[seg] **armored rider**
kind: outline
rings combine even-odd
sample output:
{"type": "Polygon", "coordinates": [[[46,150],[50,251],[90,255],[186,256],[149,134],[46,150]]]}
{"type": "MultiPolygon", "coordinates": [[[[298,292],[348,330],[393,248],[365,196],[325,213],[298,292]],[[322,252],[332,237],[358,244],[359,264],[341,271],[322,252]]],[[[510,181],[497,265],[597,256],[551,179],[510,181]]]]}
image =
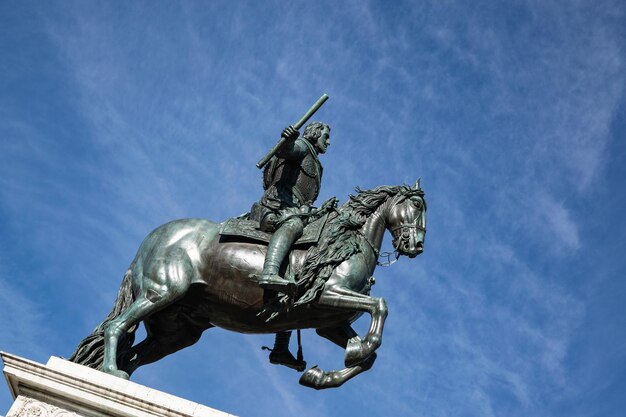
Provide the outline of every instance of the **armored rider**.
{"type": "MultiPolygon", "coordinates": [[[[323,169],[317,155],[325,153],[330,143],[330,126],[319,122],[313,122],[306,127],[301,139],[298,132],[292,125],[283,130],[281,137],[282,144],[265,168],[263,178],[264,193],[260,201],[254,204],[251,210],[251,218],[259,221],[261,230],[272,234],[267,251],[262,272],[257,278],[261,288],[287,293],[296,284],[279,276],[280,267],[295,241],[302,235],[303,230],[309,219],[308,215],[311,210],[320,190],[323,169]]],[[[297,360],[289,350],[290,331],[284,331],[276,334],[274,346],[269,357],[271,363],[284,365],[302,372],[306,366],[299,353],[297,360]]]]}
{"type": "Polygon", "coordinates": [[[288,287],[294,284],[279,275],[280,267],[295,241],[301,236],[314,203],[319,194],[323,169],[317,155],[325,153],[330,143],[330,126],[319,122],[312,122],[305,128],[303,136],[299,138],[299,133],[292,125],[284,129],[281,136],[286,139],[264,170],[263,183],[265,191],[260,201],[254,204],[251,211],[251,218],[259,221],[261,230],[273,234],[270,240],[265,259],[262,273],[258,277],[259,285],[263,288],[288,294],[288,287]]]}

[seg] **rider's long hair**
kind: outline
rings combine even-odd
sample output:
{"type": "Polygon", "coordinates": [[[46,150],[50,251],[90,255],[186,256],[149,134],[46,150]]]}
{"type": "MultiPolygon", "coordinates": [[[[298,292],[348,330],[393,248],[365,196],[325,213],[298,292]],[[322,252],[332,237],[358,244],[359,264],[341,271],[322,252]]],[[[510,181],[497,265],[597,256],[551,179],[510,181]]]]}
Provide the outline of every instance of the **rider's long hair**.
{"type": "Polygon", "coordinates": [[[316,143],[323,131],[324,127],[328,128],[330,133],[330,126],[324,123],[315,121],[307,125],[303,133],[302,137],[307,140],[311,143],[316,143]]]}

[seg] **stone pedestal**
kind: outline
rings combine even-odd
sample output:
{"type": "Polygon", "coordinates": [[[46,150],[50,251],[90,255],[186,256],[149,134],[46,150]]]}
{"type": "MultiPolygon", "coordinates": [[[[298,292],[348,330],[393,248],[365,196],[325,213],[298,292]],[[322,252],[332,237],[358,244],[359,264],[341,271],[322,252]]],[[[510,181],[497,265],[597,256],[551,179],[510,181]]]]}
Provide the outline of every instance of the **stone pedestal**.
{"type": "Polygon", "coordinates": [[[233,417],[232,415],[128,381],[52,356],[45,366],[7,353],[0,353],[4,366],[3,371],[15,401],[5,417],[177,417],[233,417]]]}

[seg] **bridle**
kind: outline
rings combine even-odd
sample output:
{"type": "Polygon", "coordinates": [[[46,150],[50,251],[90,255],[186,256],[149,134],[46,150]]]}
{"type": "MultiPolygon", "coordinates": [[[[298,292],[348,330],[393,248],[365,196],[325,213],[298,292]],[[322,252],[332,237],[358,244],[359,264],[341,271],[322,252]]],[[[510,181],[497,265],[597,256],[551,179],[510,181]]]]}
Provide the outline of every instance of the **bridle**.
{"type": "MultiPolygon", "coordinates": [[[[427,228],[418,224],[403,223],[396,227],[391,230],[392,235],[395,241],[400,239],[404,240],[408,239],[410,235],[410,231],[413,229],[417,231],[421,231],[425,233],[427,228]]],[[[398,244],[395,248],[397,249],[398,244]]]]}
{"type": "Polygon", "coordinates": [[[424,222],[424,208],[422,207],[419,215],[415,222],[409,223],[403,223],[391,229],[395,250],[399,251],[401,245],[406,246],[411,235],[411,231],[414,231],[416,233],[419,231],[426,233],[426,228],[424,222]]]}
{"type": "Polygon", "coordinates": [[[391,233],[393,238],[394,249],[393,252],[388,251],[384,252],[380,252],[372,243],[367,236],[359,231],[359,233],[374,253],[376,258],[376,265],[386,267],[396,263],[400,256],[400,246],[405,244],[408,240],[411,234],[410,232],[414,230],[415,232],[420,231],[426,234],[426,228],[424,225],[424,209],[423,206],[420,210],[420,214],[414,223],[403,223],[391,229],[391,233]],[[386,258],[387,260],[381,263],[379,259],[382,257],[386,258]],[[390,260],[391,255],[395,255],[395,259],[390,260]]]}

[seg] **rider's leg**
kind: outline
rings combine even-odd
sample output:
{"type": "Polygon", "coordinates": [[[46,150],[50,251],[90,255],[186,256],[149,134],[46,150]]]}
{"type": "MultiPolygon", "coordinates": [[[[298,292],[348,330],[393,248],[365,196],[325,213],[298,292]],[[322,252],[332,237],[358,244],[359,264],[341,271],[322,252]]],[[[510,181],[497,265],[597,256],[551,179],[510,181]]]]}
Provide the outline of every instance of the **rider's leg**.
{"type": "Polygon", "coordinates": [[[264,288],[281,291],[287,287],[290,283],[289,281],[280,277],[279,272],[281,266],[284,259],[289,252],[293,244],[302,234],[304,227],[302,220],[297,217],[292,217],[281,225],[272,236],[269,243],[264,263],[263,270],[259,278],[259,285],[264,288]]]}

